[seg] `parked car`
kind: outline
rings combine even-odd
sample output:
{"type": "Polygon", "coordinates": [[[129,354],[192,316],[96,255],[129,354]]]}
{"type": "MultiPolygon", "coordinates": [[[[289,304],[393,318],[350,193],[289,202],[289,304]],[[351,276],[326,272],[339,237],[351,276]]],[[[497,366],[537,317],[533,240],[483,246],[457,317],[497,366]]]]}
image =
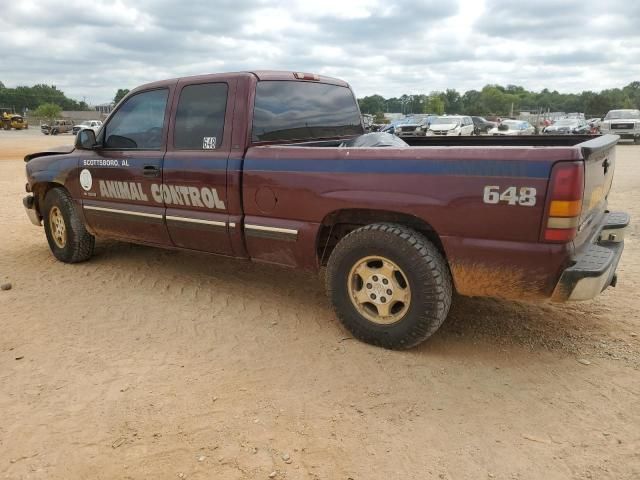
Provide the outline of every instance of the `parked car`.
{"type": "Polygon", "coordinates": [[[102,121],[98,120],[90,120],[88,121],[83,121],[82,123],[73,126],[72,132],[75,136],[77,134],[79,130],[86,128],[92,129],[96,134],[102,125],[102,121]]]}
{"type": "Polygon", "coordinates": [[[438,117],[435,115],[428,115],[426,116],[416,117],[396,127],[395,132],[396,135],[402,138],[408,137],[425,136],[432,121],[438,117]]]}
{"type": "Polygon", "coordinates": [[[67,133],[72,131],[74,124],[72,120],[63,119],[59,119],[54,121],[51,125],[45,124],[41,124],[41,132],[46,135],[56,135],[62,133],[67,133]]]}
{"type": "Polygon", "coordinates": [[[543,133],[548,134],[560,135],[565,134],[589,134],[591,128],[584,119],[576,118],[566,118],[557,120],[552,124],[544,128],[543,133]]]}
{"type": "Polygon", "coordinates": [[[488,133],[490,129],[495,127],[496,123],[487,120],[483,117],[477,116],[472,116],[472,120],[475,128],[475,134],[488,133]]]}
{"type": "Polygon", "coordinates": [[[600,125],[600,131],[604,134],[609,133],[618,135],[623,139],[633,139],[636,144],[640,144],[640,110],[634,109],[623,109],[619,110],[612,110],[607,113],[600,125]]]}
{"type": "Polygon", "coordinates": [[[470,116],[455,116],[441,116],[434,119],[431,124],[427,132],[427,136],[439,135],[456,136],[469,136],[474,134],[474,124],[470,116]]]}
{"type": "Polygon", "coordinates": [[[602,119],[598,117],[594,117],[587,120],[587,124],[593,127],[595,127],[599,128],[602,119]]]}
{"type": "MultiPolygon", "coordinates": [[[[531,144],[504,137],[489,144],[472,137],[399,138],[382,133],[365,134],[355,97],[347,82],[319,75],[289,72],[257,71],[189,77],[156,82],[135,88],[118,105],[97,135],[90,129],[80,130],[71,147],[55,148],[27,155],[25,211],[33,224],[42,225],[53,256],[66,264],[90,260],[97,238],[111,238],[165,248],[198,251],[317,272],[326,267],[327,292],[337,316],[357,339],[388,348],[410,348],[432,335],[446,319],[454,294],[557,302],[591,299],[616,281],[629,215],[608,211],[607,200],[615,170],[616,135],[604,135],[587,141],[575,135],[545,143],[546,137],[531,137],[531,144]],[[434,145],[415,148],[408,143],[430,141],[434,145]]],[[[451,129],[474,128],[470,116],[436,118],[451,129]]],[[[242,314],[236,321],[256,321],[242,314]]],[[[274,276],[290,274],[274,269],[274,276]]],[[[165,294],[181,295],[178,288],[165,294]]],[[[103,255],[100,263],[112,261],[103,255]]]]}
{"type": "Polygon", "coordinates": [[[412,119],[411,117],[404,117],[402,118],[394,121],[387,124],[382,128],[381,127],[380,132],[388,133],[391,134],[395,134],[397,128],[413,120],[412,119]]]}
{"type": "Polygon", "coordinates": [[[500,124],[489,131],[489,135],[500,136],[509,136],[532,135],[535,133],[535,129],[529,122],[518,120],[509,120],[503,120],[500,124]]]}

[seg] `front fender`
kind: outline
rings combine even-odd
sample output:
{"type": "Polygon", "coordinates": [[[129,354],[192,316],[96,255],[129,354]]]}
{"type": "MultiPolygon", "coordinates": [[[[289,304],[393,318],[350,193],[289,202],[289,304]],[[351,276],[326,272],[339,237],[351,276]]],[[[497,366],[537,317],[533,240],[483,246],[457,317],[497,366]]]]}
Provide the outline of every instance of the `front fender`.
{"type": "Polygon", "coordinates": [[[80,189],[78,167],[78,158],[74,156],[52,155],[33,158],[26,164],[26,173],[28,189],[36,194],[37,201],[41,200],[46,192],[54,185],[58,185],[67,189],[76,203],[80,204],[80,189]]]}

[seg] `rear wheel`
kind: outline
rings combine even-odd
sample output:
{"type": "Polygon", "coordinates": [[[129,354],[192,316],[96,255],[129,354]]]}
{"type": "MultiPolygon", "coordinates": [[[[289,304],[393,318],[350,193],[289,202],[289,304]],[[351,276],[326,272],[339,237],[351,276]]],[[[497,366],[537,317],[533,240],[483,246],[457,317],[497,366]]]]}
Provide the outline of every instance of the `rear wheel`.
{"type": "Polygon", "coordinates": [[[42,210],[45,232],[51,251],[58,260],[67,263],[75,263],[87,260],[92,256],[95,240],[93,236],[88,233],[82,220],[76,211],[71,197],[67,191],[61,188],[54,188],[46,194],[42,210]]]}
{"type": "Polygon", "coordinates": [[[440,326],[448,315],[452,294],[451,276],[446,262],[436,247],[421,234],[402,225],[390,224],[372,224],[353,231],[340,241],[331,255],[327,268],[327,289],[337,315],[343,324],[355,337],[372,344],[392,349],[405,349],[416,345],[431,336],[440,326]]]}

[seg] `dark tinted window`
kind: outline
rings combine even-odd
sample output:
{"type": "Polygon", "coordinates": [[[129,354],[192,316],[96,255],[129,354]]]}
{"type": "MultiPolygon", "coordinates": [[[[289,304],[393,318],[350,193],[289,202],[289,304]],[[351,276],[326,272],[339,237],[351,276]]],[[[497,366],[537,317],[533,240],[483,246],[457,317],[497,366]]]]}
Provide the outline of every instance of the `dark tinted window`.
{"type": "Polygon", "coordinates": [[[188,86],[182,89],[176,114],[174,138],[175,149],[198,150],[219,148],[222,142],[227,98],[227,84],[221,83],[213,83],[188,86]]]}
{"type": "Polygon", "coordinates": [[[161,89],[141,93],[129,98],[116,112],[107,125],[105,131],[105,147],[110,148],[135,149],[159,149],[162,144],[162,136],[168,93],[168,89],[161,89]]]}
{"type": "Polygon", "coordinates": [[[362,134],[363,130],[355,99],[348,88],[334,85],[307,82],[285,81],[265,81],[257,83],[252,136],[254,141],[290,140],[347,136],[362,134]]]}

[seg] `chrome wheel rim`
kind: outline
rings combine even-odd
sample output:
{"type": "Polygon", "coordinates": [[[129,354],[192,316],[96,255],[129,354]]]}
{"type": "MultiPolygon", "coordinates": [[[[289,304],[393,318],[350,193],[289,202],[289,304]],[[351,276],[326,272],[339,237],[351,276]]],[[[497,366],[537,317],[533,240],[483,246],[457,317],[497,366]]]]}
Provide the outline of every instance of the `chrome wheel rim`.
{"type": "Polygon", "coordinates": [[[377,324],[386,325],[395,323],[403,319],[409,308],[411,300],[411,290],[407,276],[399,266],[387,258],[380,256],[368,256],[357,261],[351,269],[348,278],[348,290],[349,296],[356,310],[365,318],[377,324]]]}
{"type": "Polygon", "coordinates": [[[66,228],[62,214],[61,210],[56,206],[51,208],[49,215],[49,225],[51,233],[53,239],[55,244],[60,248],[64,248],[66,244],[66,228]]]}

